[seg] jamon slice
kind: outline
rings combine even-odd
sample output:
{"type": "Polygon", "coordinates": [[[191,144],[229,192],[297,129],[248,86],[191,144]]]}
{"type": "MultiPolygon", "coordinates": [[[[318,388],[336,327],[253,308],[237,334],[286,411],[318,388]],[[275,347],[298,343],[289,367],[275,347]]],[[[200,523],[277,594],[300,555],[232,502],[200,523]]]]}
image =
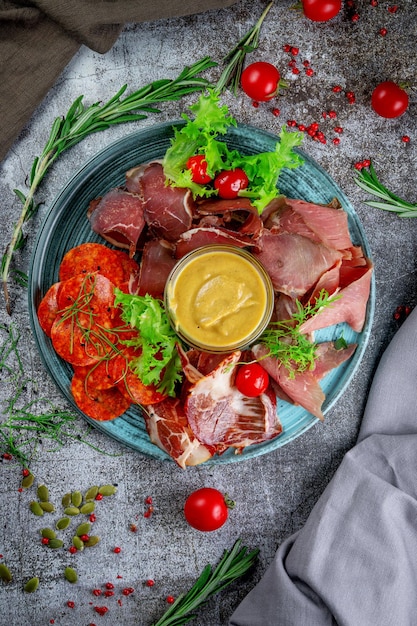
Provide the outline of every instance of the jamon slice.
{"type": "Polygon", "coordinates": [[[294,378],[290,376],[288,370],[274,357],[266,356],[270,351],[264,344],[258,344],[253,347],[252,351],[256,359],[262,359],[262,366],[282,390],[285,397],[296,405],[300,405],[317,418],[323,420],[322,406],[325,399],[325,395],[319,383],[327,373],[351,357],[357,347],[354,343],[344,349],[336,350],[333,342],[324,342],[318,346],[315,370],[307,370],[303,372],[295,372],[294,378]]]}
{"type": "Polygon", "coordinates": [[[300,327],[300,332],[307,334],[319,329],[327,327],[344,322],[350,325],[355,332],[361,332],[365,323],[367,303],[369,298],[373,268],[370,260],[367,260],[367,267],[356,268],[355,272],[358,277],[355,280],[339,291],[340,298],[334,302],[331,306],[325,308],[314,316],[303,323],[300,327]]]}
{"type": "Polygon", "coordinates": [[[169,398],[157,404],[148,407],[144,415],[147,431],[152,442],[167,453],[183,470],[187,466],[192,466],[197,465],[206,461],[214,455],[214,449],[204,445],[197,439],[189,427],[186,418],[183,405],[178,398],[169,398]]]}
{"type": "Polygon", "coordinates": [[[114,188],[109,191],[102,197],[92,201],[89,206],[87,213],[92,230],[101,236],[110,243],[114,245],[128,250],[130,258],[134,256],[139,239],[145,226],[145,222],[143,208],[143,202],[139,195],[131,193],[121,188],[114,188]]]}
{"type": "Polygon", "coordinates": [[[215,446],[216,450],[220,454],[230,447],[236,448],[239,452],[248,445],[260,443],[278,436],[283,431],[277,415],[275,396],[267,393],[255,398],[250,398],[242,395],[233,384],[235,373],[235,366],[241,358],[241,352],[237,351],[227,357],[209,374],[202,378],[189,388],[185,403],[185,411],[188,422],[193,432],[202,443],[208,446],[215,446]]]}
{"type": "Polygon", "coordinates": [[[315,243],[309,239],[300,235],[272,233],[265,229],[257,241],[260,250],[255,253],[269,274],[275,290],[296,298],[301,297],[316,284],[322,274],[335,265],[342,257],[341,252],[331,249],[320,243],[315,243]]]}

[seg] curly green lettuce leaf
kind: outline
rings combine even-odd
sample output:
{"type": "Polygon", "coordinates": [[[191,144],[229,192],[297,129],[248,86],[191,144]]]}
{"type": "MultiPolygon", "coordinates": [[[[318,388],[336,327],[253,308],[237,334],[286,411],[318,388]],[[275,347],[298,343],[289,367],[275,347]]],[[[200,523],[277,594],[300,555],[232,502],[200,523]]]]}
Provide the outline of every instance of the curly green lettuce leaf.
{"type": "Polygon", "coordinates": [[[219,95],[212,91],[200,95],[198,102],[189,108],[194,115],[193,119],[184,113],[182,117],[187,122],[183,127],[174,130],[174,136],[162,162],[165,175],[171,185],[190,189],[194,197],[210,197],[218,194],[212,185],[203,185],[193,182],[191,172],[187,167],[187,162],[190,157],[199,154],[203,154],[207,163],[207,172],[213,178],[222,171],[243,168],[249,180],[248,188],[240,192],[240,196],[248,197],[260,214],[272,199],[280,195],[277,185],[280,173],[283,168],[295,168],[303,164],[303,158],[293,149],[302,143],[303,135],[299,132],[290,132],[282,128],[274,151],[260,153],[253,155],[242,155],[236,150],[230,150],[225,142],[218,139],[218,135],[223,136],[231,126],[237,126],[236,120],[229,114],[228,107],[220,104],[219,95]]]}
{"type": "Polygon", "coordinates": [[[181,382],[182,374],[181,365],[176,346],[178,338],[171,326],[161,301],[149,295],[142,296],[127,294],[116,288],[115,293],[115,305],[121,307],[121,316],[125,323],[138,330],[138,337],[124,341],[126,345],[135,347],[141,351],[140,356],[130,362],[129,366],[145,385],[155,385],[159,392],[175,397],[176,393],[175,387],[177,382],[181,382]]]}

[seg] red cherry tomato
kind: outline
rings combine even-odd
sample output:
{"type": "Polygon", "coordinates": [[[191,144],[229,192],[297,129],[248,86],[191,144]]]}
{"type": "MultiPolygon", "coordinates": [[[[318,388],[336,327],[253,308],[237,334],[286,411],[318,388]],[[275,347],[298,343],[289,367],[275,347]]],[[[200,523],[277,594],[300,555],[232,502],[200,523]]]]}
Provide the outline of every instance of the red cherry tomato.
{"type": "Polygon", "coordinates": [[[246,95],[252,99],[258,101],[269,101],[277,94],[279,86],[280,74],[276,67],[269,63],[260,61],[251,64],[244,69],[241,76],[241,86],[246,95]]]}
{"type": "Polygon", "coordinates": [[[335,17],[341,9],[342,5],[342,0],[302,0],[304,15],[309,19],[316,22],[322,22],[327,21],[335,17]]]}
{"type": "Polygon", "coordinates": [[[377,114],[385,118],[395,118],[400,116],[408,109],[409,99],[407,92],[392,81],[386,81],[379,84],[372,93],[371,102],[372,107],[377,114]]]}
{"type": "Polygon", "coordinates": [[[228,506],[224,495],[216,489],[206,487],[197,490],[190,494],[185,503],[184,510],[185,517],[189,525],[198,530],[203,531],[213,531],[218,529],[225,523],[228,518],[228,506]]]}
{"type": "Polygon", "coordinates": [[[192,181],[199,184],[205,184],[209,183],[213,178],[207,174],[207,162],[204,155],[196,155],[190,157],[187,161],[186,165],[187,169],[191,170],[192,177],[192,181]]]}
{"type": "Polygon", "coordinates": [[[217,175],[214,181],[214,186],[218,191],[219,197],[223,199],[233,199],[237,197],[240,190],[247,188],[249,181],[247,176],[243,170],[239,168],[232,170],[225,170],[217,175]]]}
{"type": "Polygon", "coordinates": [[[269,376],[265,369],[258,363],[254,362],[255,363],[250,363],[240,366],[237,373],[235,383],[238,390],[244,395],[250,397],[255,397],[260,395],[265,392],[269,384],[269,376]]]}

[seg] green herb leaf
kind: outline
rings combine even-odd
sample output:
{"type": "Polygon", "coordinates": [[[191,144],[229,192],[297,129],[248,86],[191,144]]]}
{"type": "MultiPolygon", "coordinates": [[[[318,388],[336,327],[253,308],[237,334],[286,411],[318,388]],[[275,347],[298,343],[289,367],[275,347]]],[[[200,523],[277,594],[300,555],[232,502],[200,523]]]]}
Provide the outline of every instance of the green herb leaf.
{"type": "Polygon", "coordinates": [[[180,626],[192,620],[195,616],[195,611],[207,602],[210,597],[218,593],[247,572],[254,564],[259,552],[258,548],[248,553],[248,548],[240,545],[242,540],[238,539],[231,550],[225,550],[219,564],[213,569],[210,565],[206,566],[193,586],[187,593],[181,594],[165,613],[153,626],[180,626]]]}
{"type": "Polygon", "coordinates": [[[181,380],[182,372],[179,356],[175,346],[179,340],[171,326],[161,301],[156,299],[149,295],[142,296],[126,294],[119,289],[115,289],[115,305],[120,305],[122,309],[122,319],[133,328],[138,329],[139,337],[124,341],[126,345],[141,349],[141,355],[128,363],[131,368],[145,385],[156,385],[158,391],[175,397],[176,393],[175,386],[181,380]]]}
{"type": "Polygon", "coordinates": [[[417,203],[411,203],[403,199],[395,194],[382,184],[377,175],[371,162],[369,168],[362,168],[354,180],[359,187],[368,193],[383,200],[383,202],[375,201],[365,201],[365,204],[372,207],[395,213],[400,217],[417,217],[417,203]]]}
{"type": "Polygon", "coordinates": [[[293,149],[302,143],[303,137],[300,132],[290,132],[282,128],[274,151],[250,155],[242,155],[236,150],[230,150],[225,142],[218,139],[218,135],[224,135],[231,126],[237,126],[236,120],[229,114],[228,107],[220,104],[220,97],[213,89],[200,96],[197,104],[189,107],[194,116],[193,120],[184,113],[185,125],[179,129],[175,129],[174,136],[162,162],[165,175],[171,184],[178,187],[188,187],[195,197],[210,197],[218,193],[211,185],[202,185],[194,183],[191,179],[191,173],[186,166],[188,159],[195,154],[204,154],[207,165],[207,172],[212,177],[224,170],[243,169],[249,180],[248,188],[240,192],[240,196],[250,198],[260,214],[271,200],[279,195],[277,184],[280,173],[283,168],[296,168],[303,164],[303,158],[293,149]]]}
{"type": "Polygon", "coordinates": [[[309,303],[304,306],[297,299],[296,303],[297,311],[292,315],[291,319],[272,323],[260,337],[259,342],[267,346],[269,353],[265,356],[272,356],[278,359],[282,365],[287,369],[289,377],[294,378],[296,373],[314,369],[316,356],[317,343],[311,342],[305,334],[301,333],[299,329],[304,322],[325,307],[331,307],[333,303],[342,296],[338,294],[330,297],[327,291],[321,290],[314,303],[309,303]]]}

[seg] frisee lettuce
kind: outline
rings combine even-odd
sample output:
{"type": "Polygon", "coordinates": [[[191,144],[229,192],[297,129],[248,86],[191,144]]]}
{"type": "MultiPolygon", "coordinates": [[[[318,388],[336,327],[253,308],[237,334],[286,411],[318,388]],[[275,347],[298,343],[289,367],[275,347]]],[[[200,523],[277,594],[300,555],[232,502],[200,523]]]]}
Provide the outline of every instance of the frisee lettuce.
{"type": "Polygon", "coordinates": [[[272,199],[280,194],[277,184],[280,173],[283,168],[296,168],[303,164],[303,158],[292,149],[302,143],[302,134],[298,132],[289,132],[283,126],[274,151],[260,153],[253,155],[242,155],[236,150],[230,150],[225,142],[217,138],[225,135],[231,126],[237,126],[237,122],[229,113],[228,106],[220,104],[219,95],[210,89],[201,95],[197,103],[189,107],[194,116],[192,120],[186,113],[182,116],[186,123],[180,128],[174,128],[174,136],[162,162],[165,175],[170,185],[189,188],[195,197],[210,197],[218,194],[212,185],[202,185],[192,182],[191,171],[187,169],[186,164],[189,158],[197,154],[204,154],[208,173],[212,178],[221,171],[242,168],[248,177],[249,185],[247,189],[239,193],[240,196],[248,197],[260,214],[272,199]]]}
{"type": "Polygon", "coordinates": [[[120,305],[122,319],[133,328],[138,329],[138,336],[124,341],[126,345],[140,349],[140,356],[130,362],[129,366],[145,385],[155,385],[159,392],[175,397],[176,393],[175,387],[177,382],[181,382],[182,374],[181,364],[176,347],[178,338],[171,326],[162,302],[147,294],[142,296],[127,294],[116,288],[115,293],[115,305],[120,305]]]}

